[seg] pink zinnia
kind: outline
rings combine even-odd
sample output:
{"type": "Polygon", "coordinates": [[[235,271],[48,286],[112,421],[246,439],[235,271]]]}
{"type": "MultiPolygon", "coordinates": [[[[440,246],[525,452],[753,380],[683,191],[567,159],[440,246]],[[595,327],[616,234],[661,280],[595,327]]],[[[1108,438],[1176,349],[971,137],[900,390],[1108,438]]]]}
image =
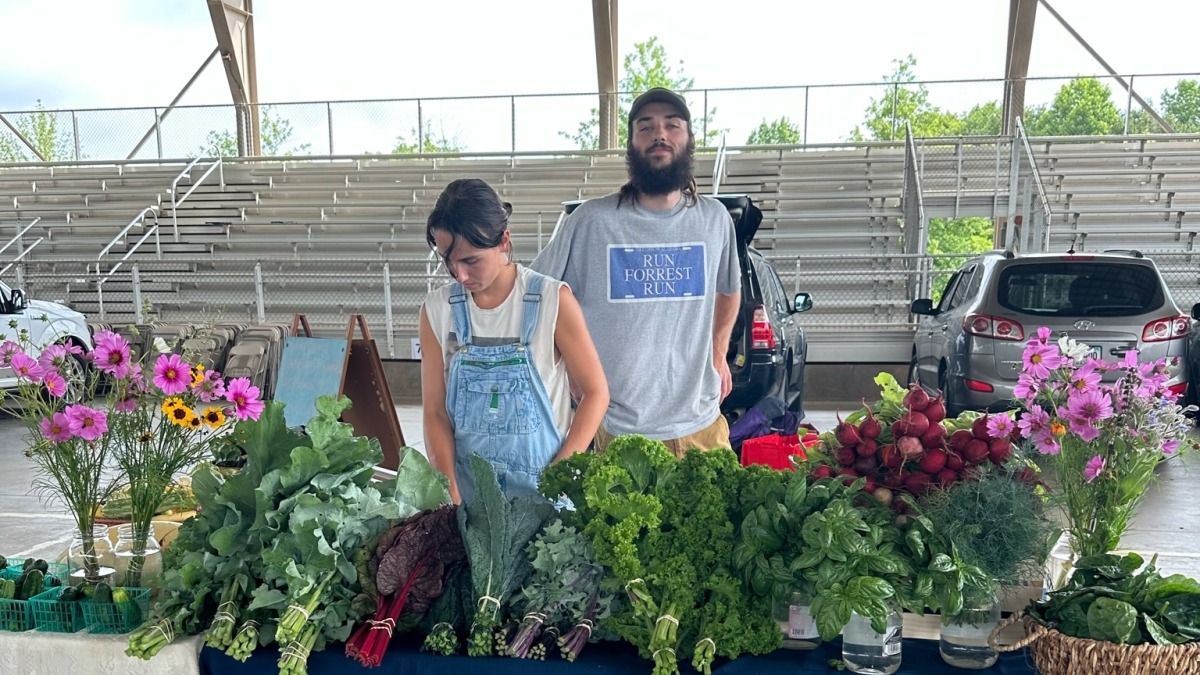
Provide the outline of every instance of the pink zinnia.
{"type": "Polygon", "coordinates": [[[17,377],[27,379],[33,382],[39,382],[46,372],[43,369],[36,360],[24,353],[20,352],[12,356],[11,363],[11,367],[17,377]]]}
{"type": "Polygon", "coordinates": [[[71,434],[77,436],[87,441],[93,441],[97,439],[107,431],[107,419],[104,412],[81,405],[72,405],[65,408],[65,413],[71,434]]]}
{"type": "Polygon", "coordinates": [[[56,371],[52,370],[45,373],[42,379],[42,382],[48,392],[55,397],[61,397],[66,393],[67,387],[66,380],[56,371]]]}
{"type": "Polygon", "coordinates": [[[11,365],[13,356],[19,353],[23,353],[20,345],[12,341],[5,341],[0,347],[0,366],[7,367],[11,365]]]}
{"type": "Polygon", "coordinates": [[[259,389],[251,384],[249,379],[243,377],[232,380],[227,387],[225,395],[226,400],[234,404],[233,415],[240,420],[249,419],[258,419],[264,408],[264,403],[258,399],[260,393],[259,389]]]}
{"type": "Polygon", "coordinates": [[[1086,482],[1090,483],[1095,480],[1105,467],[1105,461],[1103,457],[1096,455],[1088,461],[1083,471],[1086,482]]]}
{"type": "Polygon", "coordinates": [[[68,441],[72,436],[70,431],[68,418],[63,412],[55,412],[52,418],[48,417],[43,419],[40,426],[43,437],[54,443],[60,443],[68,441]]]}
{"type": "Polygon", "coordinates": [[[206,371],[202,380],[191,388],[200,400],[204,402],[211,402],[223,398],[226,393],[225,384],[219,372],[213,371],[206,371]]]}
{"type": "Polygon", "coordinates": [[[989,435],[993,438],[1006,438],[1010,436],[1014,429],[1013,419],[1007,414],[1003,413],[1001,414],[993,415],[989,417],[986,425],[989,435]]]}
{"type": "Polygon", "coordinates": [[[1063,360],[1056,345],[1046,344],[1030,344],[1023,353],[1024,370],[1037,378],[1045,378],[1049,376],[1050,372],[1062,365],[1063,360]]]}
{"type": "Polygon", "coordinates": [[[159,356],[155,366],[153,383],[169,396],[181,394],[187,391],[191,368],[178,354],[165,354],[159,356]]]}
{"type": "Polygon", "coordinates": [[[125,378],[130,371],[130,351],[128,343],[122,338],[114,333],[102,330],[97,336],[97,344],[92,356],[93,363],[97,369],[119,379],[125,378]]]}

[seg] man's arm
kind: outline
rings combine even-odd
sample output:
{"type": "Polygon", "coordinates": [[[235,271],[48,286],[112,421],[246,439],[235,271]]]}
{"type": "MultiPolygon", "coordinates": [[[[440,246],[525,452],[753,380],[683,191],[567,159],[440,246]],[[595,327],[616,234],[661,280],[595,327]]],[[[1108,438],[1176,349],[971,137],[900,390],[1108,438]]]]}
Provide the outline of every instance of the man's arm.
{"type": "Polygon", "coordinates": [[[720,400],[724,400],[732,390],[732,382],[727,357],[732,331],[740,305],[740,290],[730,294],[717,293],[716,298],[713,325],[713,363],[721,382],[721,395],[720,400]]]}

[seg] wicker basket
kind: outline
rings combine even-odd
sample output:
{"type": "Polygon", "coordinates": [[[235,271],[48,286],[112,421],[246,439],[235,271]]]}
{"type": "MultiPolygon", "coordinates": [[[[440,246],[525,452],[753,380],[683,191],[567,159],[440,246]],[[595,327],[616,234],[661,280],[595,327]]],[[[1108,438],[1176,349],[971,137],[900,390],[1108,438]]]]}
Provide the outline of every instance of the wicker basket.
{"type": "Polygon", "coordinates": [[[1179,645],[1158,645],[1154,644],[1126,645],[1069,636],[1042,625],[1030,619],[1026,619],[1026,637],[1011,645],[996,645],[995,638],[1003,628],[1022,619],[1024,614],[1016,614],[999,622],[989,641],[1000,652],[1009,652],[1028,646],[1035,666],[1041,675],[1200,675],[1200,643],[1195,642],[1179,645]]]}

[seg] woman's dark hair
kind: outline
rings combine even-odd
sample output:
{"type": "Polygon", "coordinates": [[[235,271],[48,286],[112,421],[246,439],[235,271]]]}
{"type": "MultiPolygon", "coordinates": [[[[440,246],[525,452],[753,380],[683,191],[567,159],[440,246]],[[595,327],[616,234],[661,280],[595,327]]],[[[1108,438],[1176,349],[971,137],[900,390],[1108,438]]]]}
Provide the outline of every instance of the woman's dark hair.
{"type": "Polygon", "coordinates": [[[430,247],[436,249],[434,230],[441,230],[450,234],[453,239],[450,249],[443,253],[448,259],[459,237],[476,249],[489,249],[499,246],[508,227],[508,218],[513,210],[511,204],[502,201],[496,191],[488,183],[479,179],[470,178],[454,180],[443,190],[427,220],[426,238],[430,247]]]}

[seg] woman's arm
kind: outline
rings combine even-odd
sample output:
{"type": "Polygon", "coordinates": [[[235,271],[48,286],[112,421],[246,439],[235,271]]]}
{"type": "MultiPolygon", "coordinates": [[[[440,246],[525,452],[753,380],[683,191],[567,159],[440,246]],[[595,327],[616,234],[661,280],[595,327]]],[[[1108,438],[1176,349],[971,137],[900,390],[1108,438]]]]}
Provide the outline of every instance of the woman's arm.
{"type": "Polygon", "coordinates": [[[555,344],[565,363],[573,391],[579,395],[579,400],[569,431],[552,463],[586,450],[601,424],[609,404],[609,394],[607,382],[596,349],[588,331],[579,304],[568,287],[564,285],[559,291],[559,306],[557,322],[555,329],[555,344]]]}
{"type": "Polygon", "coordinates": [[[449,478],[449,493],[454,503],[461,503],[456,481],[454,467],[455,444],[446,402],[445,368],[441,344],[434,332],[422,304],[419,314],[420,325],[419,334],[421,348],[421,381],[423,416],[423,429],[426,451],[431,464],[449,478]]]}

